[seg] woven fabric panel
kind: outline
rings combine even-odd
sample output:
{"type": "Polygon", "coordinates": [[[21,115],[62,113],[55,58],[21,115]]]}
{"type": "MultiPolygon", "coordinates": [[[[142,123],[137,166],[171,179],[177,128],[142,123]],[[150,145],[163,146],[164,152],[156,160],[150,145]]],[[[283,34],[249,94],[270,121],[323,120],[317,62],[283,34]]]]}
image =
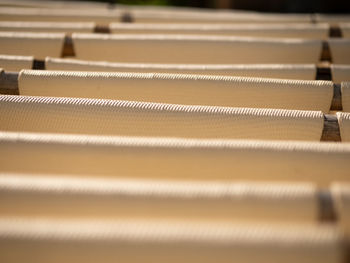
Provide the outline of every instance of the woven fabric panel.
{"type": "Polygon", "coordinates": [[[99,61],[88,61],[72,59],[52,58],[48,56],[45,60],[45,65],[47,70],[85,71],[122,72],[139,72],[150,73],[154,72],[163,73],[194,74],[214,75],[237,76],[255,77],[274,78],[288,79],[311,80],[315,80],[316,74],[316,68],[315,64],[220,64],[216,65],[210,64],[165,64],[143,63],[118,63],[99,61]]]}
{"type": "Polygon", "coordinates": [[[348,238],[349,236],[350,238],[350,185],[348,181],[347,182],[343,181],[345,182],[339,182],[333,183],[331,189],[333,200],[335,201],[335,205],[336,213],[338,217],[340,224],[345,231],[348,238]]]}
{"type": "Polygon", "coordinates": [[[19,71],[23,69],[32,69],[33,63],[34,58],[31,56],[20,56],[4,55],[0,55],[0,67],[4,69],[6,71],[19,71]]]}
{"type": "Polygon", "coordinates": [[[4,262],[26,262],[44,263],[49,261],[53,263],[64,262],[98,262],[102,257],[104,262],[119,262],[148,263],[167,262],[171,263],[180,262],[195,262],[208,263],[221,262],[225,263],[232,262],[266,263],[270,262],[281,263],[293,263],[298,262],[307,263],[336,263],[343,262],[342,237],[334,226],[310,225],[312,226],[298,225],[279,226],[277,225],[223,224],[191,222],[181,223],[158,221],[139,221],[131,220],[99,221],[93,220],[87,221],[34,219],[32,220],[20,218],[1,218],[0,223],[0,260],[4,262]]]}
{"type": "Polygon", "coordinates": [[[339,123],[341,137],[342,141],[347,142],[349,142],[350,140],[350,113],[341,112],[337,112],[338,123],[339,123]]]}
{"type": "Polygon", "coordinates": [[[316,187],[311,184],[249,183],[186,182],[154,180],[106,179],[97,179],[73,177],[59,177],[18,174],[0,174],[0,193],[2,197],[2,204],[0,208],[0,215],[5,216],[48,217],[52,218],[59,217],[78,218],[83,217],[92,218],[134,218],[188,220],[250,221],[305,222],[317,222],[319,209],[316,187]]]}
{"type": "Polygon", "coordinates": [[[14,32],[18,31],[27,32],[59,32],[68,33],[77,32],[92,33],[95,27],[95,23],[80,23],[58,22],[26,22],[10,21],[12,22],[4,21],[0,21],[0,31],[7,31],[14,32]]]}
{"type": "Polygon", "coordinates": [[[269,39],[242,37],[218,36],[168,35],[151,35],[137,34],[133,35],[121,34],[108,35],[96,34],[85,34],[73,33],[72,36],[77,58],[87,60],[101,60],[123,62],[154,63],[202,63],[206,64],[235,63],[249,64],[256,63],[316,63],[319,59],[321,52],[321,40],[287,39],[269,39]]]}
{"type": "Polygon", "coordinates": [[[328,23],[332,26],[339,26],[339,24],[345,23],[349,23],[350,21],[350,16],[346,14],[342,15],[343,14],[338,14],[334,15],[330,14],[314,14],[314,20],[318,22],[324,23],[328,23]]]}
{"type": "Polygon", "coordinates": [[[331,38],[328,40],[329,44],[333,63],[338,64],[350,64],[350,39],[343,39],[331,38]]]}
{"type": "Polygon", "coordinates": [[[222,180],[257,181],[264,182],[268,181],[285,182],[312,182],[320,186],[328,187],[330,182],[348,180],[350,165],[349,159],[350,153],[350,146],[346,143],[292,142],[278,141],[221,140],[129,137],[111,137],[97,136],[30,133],[2,132],[0,139],[0,151],[1,155],[0,166],[2,172],[52,174],[72,174],[86,176],[102,176],[172,180],[222,180]]]}
{"type": "Polygon", "coordinates": [[[112,73],[98,72],[45,71],[31,70],[22,70],[19,75],[19,91],[21,95],[67,97],[109,99],[150,102],[159,102],[192,105],[203,105],[237,107],[263,108],[286,109],[329,111],[333,95],[333,83],[329,81],[311,81],[287,80],[241,77],[235,77],[200,75],[191,75],[156,73],[130,73],[116,72],[112,73]]]}
{"type": "Polygon", "coordinates": [[[190,24],[194,23],[215,24],[220,24],[227,23],[231,24],[240,23],[261,23],[265,24],[270,23],[307,23],[312,22],[312,17],[308,14],[264,14],[253,12],[214,12],[178,12],[160,11],[141,9],[142,10],[132,9],[129,11],[134,22],[139,23],[176,23],[190,24]]]}
{"type": "Polygon", "coordinates": [[[186,106],[182,105],[138,102],[105,100],[70,98],[32,97],[26,96],[2,96],[0,98],[0,125],[2,130],[65,133],[95,134],[106,135],[147,136],[160,136],[206,138],[228,138],[298,140],[312,140],[319,141],[322,133],[324,119],[322,113],[318,111],[307,111],[263,109],[216,107],[212,106],[186,106]]]}
{"type": "Polygon", "coordinates": [[[339,83],[345,81],[350,81],[350,65],[331,65],[331,68],[332,78],[335,83],[339,83]]]}
{"type": "Polygon", "coordinates": [[[100,11],[101,10],[106,9],[110,6],[109,5],[108,3],[96,2],[74,1],[52,1],[32,0],[1,0],[0,5],[0,6],[7,7],[14,7],[21,8],[26,7],[35,8],[42,7],[40,8],[62,9],[91,9],[100,11]]]}
{"type": "Polygon", "coordinates": [[[181,34],[204,35],[215,35],[238,36],[269,37],[278,37],[316,39],[324,39],[328,38],[329,24],[252,24],[193,24],[152,24],[130,23],[111,23],[110,28],[112,33],[123,34],[181,34]]]}
{"type": "MultiPolygon", "coordinates": [[[[350,38],[350,23],[341,23],[340,22],[339,26],[341,30],[342,34],[342,36],[346,38],[350,38]]],[[[349,21],[350,22],[350,18],[349,21]]]]}
{"type": "Polygon", "coordinates": [[[342,82],[341,85],[342,103],[343,111],[348,112],[350,112],[350,82],[342,82]]]}
{"type": "Polygon", "coordinates": [[[2,54],[9,55],[14,55],[33,56],[37,59],[43,59],[47,56],[60,57],[63,47],[64,39],[65,35],[61,33],[33,33],[11,32],[0,32],[0,49],[2,54]]]}
{"type": "Polygon", "coordinates": [[[103,11],[101,10],[95,11],[97,10],[71,9],[62,9],[40,8],[24,8],[2,7],[0,10],[0,21],[24,21],[43,22],[94,22],[98,24],[102,24],[107,25],[108,23],[120,21],[122,13],[117,10],[112,11],[108,10],[103,11]]]}

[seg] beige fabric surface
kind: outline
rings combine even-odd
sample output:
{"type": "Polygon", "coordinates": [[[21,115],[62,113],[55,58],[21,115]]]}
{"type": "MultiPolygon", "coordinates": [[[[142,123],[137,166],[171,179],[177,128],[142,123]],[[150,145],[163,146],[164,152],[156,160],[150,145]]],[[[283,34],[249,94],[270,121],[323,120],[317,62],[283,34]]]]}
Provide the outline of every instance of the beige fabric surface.
{"type": "Polygon", "coordinates": [[[6,70],[7,71],[19,71],[23,69],[32,69],[33,65],[34,58],[31,56],[24,56],[4,55],[0,55],[0,67],[6,70]]]}
{"type": "Polygon", "coordinates": [[[350,65],[336,65],[332,64],[331,67],[332,78],[335,83],[339,83],[345,81],[350,81],[350,65]]]}
{"type": "Polygon", "coordinates": [[[209,24],[154,24],[148,23],[144,24],[140,23],[111,23],[110,28],[112,33],[121,34],[181,34],[204,35],[215,35],[238,36],[269,37],[276,37],[316,39],[327,39],[329,30],[329,24],[291,24],[293,23],[285,24],[209,24]]]}
{"type": "Polygon", "coordinates": [[[84,23],[54,22],[29,22],[7,21],[0,21],[0,31],[7,31],[14,32],[18,31],[23,32],[60,32],[64,33],[81,32],[92,33],[95,27],[95,23],[88,22],[84,23]]]}
{"type": "Polygon", "coordinates": [[[29,173],[70,175],[129,178],[137,178],[171,180],[200,180],[229,181],[233,180],[263,182],[312,182],[319,186],[326,187],[335,180],[342,181],[348,180],[350,165],[350,145],[346,143],[294,142],[280,141],[222,140],[166,138],[119,137],[33,133],[0,132],[0,171],[11,173],[29,173]]]}
{"type": "Polygon", "coordinates": [[[340,23],[339,26],[341,30],[342,34],[343,37],[346,38],[350,38],[350,17],[349,19],[349,23],[340,23]]]}
{"type": "Polygon", "coordinates": [[[233,64],[280,63],[315,63],[319,60],[321,52],[321,40],[263,38],[220,36],[173,35],[117,34],[110,35],[73,33],[72,36],[77,59],[89,60],[102,60],[114,62],[161,63],[194,63],[215,64],[226,63],[233,64]]]}
{"type": "Polygon", "coordinates": [[[266,263],[270,262],[281,263],[338,263],[343,262],[345,252],[342,245],[342,237],[334,226],[300,225],[281,226],[277,225],[226,224],[179,222],[120,220],[111,221],[103,220],[87,220],[83,221],[12,218],[0,218],[0,260],[4,262],[14,262],[43,263],[48,261],[53,263],[64,262],[97,262],[103,258],[103,262],[117,262],[150,263],[167,262],[171,263],[180,262],[195,262],[208,263],[221,262],[225,263],[232,262],[266,263]]]}
{"type": "Polygon", "coordinates": [[[332,38],[328,40],[333,63],[338,64],[350,64],[350,39],[340,39],[332,38]]]}
{"type": "Polygon", "coordinates": [[[21,131],[67,133],[138,136],[159,136],[205,138],[277,139],[284,140],[312,140],[319,141],[322,133],[324,120],[322,112],[317,111],[235,108],[207,106],[200,106],[137,102],[89,99],[18,96],[2,96],[0,98],[0,126],[2,130],[13,131],[21,131]]]}
{"type": "Polygon", "coordinates": [[[0,2],[0,6],[9,7],[9,6],[18,7],[23,8],[21,7],[31,8],[46,7],[44,8],[59,9],[63,8],[65,9],[69,8],[80,9],[89,9],[93,8],[94,10],[99,9],[99,10],[108,8],[108,3],[97,2],[93,2],[89,1],[90,2],[82,1],[54,1],[32,0],[1,0],[0,2]]]}
{"type": "Polygon", "coordinates": [[[334,202],[336,212],[339,222],[341,226],[345,231],[348,238],[349,240],[350,236],[350,186],[349,181],[345,182],[337,182],[332,184],[331,189],[332,195],[334,202]]]}
{"type": "Polygon", "coordinates": [[[339,123],[341,137],[342,141],[347,142],[349,142],[350,140],[350,113],[344,112],[337,112],[338,123],[339,123]]]}
{"type": "Polygon", "coordinates": [[[220,23],[218,24],[227,23],[299,23],[308,23],[312,21],[311,15],[307,14],[271,14],[251,12],[213,12],[209,13],[193,12],[175,12],[159,12],[152,10],[146,11],[145,9],[139,10],[132,9],[129,11],[135,23],[201,23],[208,24],[220,23]]]}
{"type": "Polygon", "coordinates": [[[342,103],[343,111],[348,112],[350,112],[350,82],[342,82],[341,85],[342,103]]]}
{"type": "Polygon", "coordinates": [[[117,10],[104,10],[106,11],[99,10],[69,9],[71,8],[65,9],[37,8],[22,8],[4,7],[0,7],[0,21],[31,21],[38,22],[36,21],[49,22],[94,22],[100,24],[107,25],[112,22],[117,22],[121,20],[122,13],[117,10]]]}
{"type": "Polygon", "coordinates": [[[333,95],[333,83],[329,81],[309,81],[272,79],[241,77],[232,77],[200,75],[190,75],[159,73],[130,73],[116,72],[112,73],[100,72],[82,72],[33,70],[22,70],[19,75],[19,95],[89,98],[111,99],[135,101],[168,103],[192,105],[203,105],[237,107],[264,108],[308,110],[319,110],[325,112],[329,111],[333,95]]]}
{"type": "Polygon", "coordinates": [[[89,61],[73,59],[67,59],[46,57],[45,62],[45,66],[47,70],[85,71],[124,72],[139,72],[150,73],[154,72],[167,73],[190,74],[220,75],[233,76],[259,77],[270,78],[292,79],[307,80],[315,80],[316,74],[316,64],[219,64],[215,65],[211,64],[165,64],[143,63],[122,63],[99,61],[89,61]]]}
{"type": "Polygon", "coordinates": [[[315,14],[314,17],[315,21],[319,23],[328,23],[331,25],[338,26],[343,23],[350,22],[350,15],[346,14],[315,14]]]}
{"type": "Polygon", "coordinates": [[[311,184],[250,183],[226,183],[214,182],[206,183],[194,181],[190,182],[179,181],[114,179],[67,177],[55,177],[48,175],[43,176],[23,174],[0,174],[0,192],[2,203],[0,210],[0,215],[33,217],[68,218],[134,218],[205,221],[210,220],[228,221],[241,220],[245,221],[308,222],[317,222],[319,214],[318,201],[316,187],[311,184]]]}
{"type": "Polygon", "coordinates": [[[61,33],[33,33],[11,32],[0,32],[0,49],[2,54],[10,55],[14,55],[33,56],[37,59],[43,59],[47,56],[60,57],[63,47],[64,39],[65,35],[61,33]]]}

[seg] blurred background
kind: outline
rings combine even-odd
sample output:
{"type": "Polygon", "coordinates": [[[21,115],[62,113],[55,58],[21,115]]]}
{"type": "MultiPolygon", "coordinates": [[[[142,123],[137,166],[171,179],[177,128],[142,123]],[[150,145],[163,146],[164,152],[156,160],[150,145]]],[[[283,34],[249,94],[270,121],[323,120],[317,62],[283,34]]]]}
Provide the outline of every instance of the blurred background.
{"type": "Polygon", "coordinates": [[[212,8],[221,8],[242,9],[259,11],[270,12],[280,12],[291,13],[295,12],[302,13],[350,13],[350,1],[338,0],[262,0],[188,0],[103,0],[98,2],[104,2],[135,5],[164,5],[193,7],[212,8]]]}

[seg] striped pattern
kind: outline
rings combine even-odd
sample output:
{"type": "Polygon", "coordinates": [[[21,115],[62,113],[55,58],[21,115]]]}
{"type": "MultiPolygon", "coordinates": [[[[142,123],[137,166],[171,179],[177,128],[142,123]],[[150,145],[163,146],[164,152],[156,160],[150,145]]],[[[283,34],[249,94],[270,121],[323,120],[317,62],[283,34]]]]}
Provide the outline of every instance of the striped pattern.
{"type": "Polygon", "coordinates": [[[100,60],[126,62],[178,63],[205,63],[210,64],[231,63],[245,63],[249,64],[258,63],[314,63],[318,61],[322,43],[318,40],[290,39],[270,39],[266,38],[256,39],[247,37],[225,36],[170,35],[121,34],[117,35],[85,34],[74,33],[72,36],[77,58],[87,60],[100,60]],[[105,50],[101,54],[100,50],[105,50]]]}
{"type": "Polygon", "coordinates": [[[350,126],[349,59],[348,15],[310,14],[281,14],[166,7],[148,7],[72,1],[0,0],[0,124],[0,262],[22,263],[95,262],[155,263],[172,262],[211,263],[224,262],[269,263],[345,263],[349,261],[350,236],[349,217],[350,126]]]}
{"type": "Polygon", "coordinates": [[[69,71],[81,71],[104,72],[139,72],[150,73],[154,72],[163,73],[192,74],[217,75],[232,76],[256,77],[267,78],[294,79],[303,80],[315,80],[316,74],[316,66],[313,64],[218,64],[214,65],[206,64],[166,64],[144,63],[121,63],[98,61],[87,61],[74,59],[45,57],[45,66],[47,70],[58,71],[56,70],[69,71]]]}
{"type": "Polygon", "coordinates": [[[133,101],[156,102],[191,105],[206,105],[234,107],[268,108],[281,109],[314,110],[329,112],[333,95],[333,82],[321,81],[284,80],[259,78],[191,75],[156,73],[132,73],[116,72],[110,73],[54,71],[22,70],[19,75],[19,95],[25,95],[87,98],[112,99],[133,101]]]}
{"type": "Polygon", "coordinates": [[[320,140],[323,126],[323,113],[316,111],[301,111],[270,109],[234,108],[211,106],[194,106],[154,103],[73,98],[36,97],[24,96],[0,96],[0,124],[3,130],[12,131],[47,132],[112,135],[154,136],[200,138],[228,138],[251,139],[300,140],[320,140]]]}

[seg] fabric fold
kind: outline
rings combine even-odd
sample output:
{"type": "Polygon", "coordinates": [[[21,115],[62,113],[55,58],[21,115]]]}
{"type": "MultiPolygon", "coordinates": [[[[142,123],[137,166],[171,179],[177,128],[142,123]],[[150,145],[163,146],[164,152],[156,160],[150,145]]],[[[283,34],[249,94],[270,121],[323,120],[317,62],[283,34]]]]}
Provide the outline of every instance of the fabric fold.
{"type": "Polygon", "coordinates": [[[153,73],[151,72],[164,73],[191,74],[218,75],[253,77],[274,78],[287,79],[310,80],[315,80],[316,76],[316,64],[167,64],[145,63],[125,63],[98,61],[89,61],[63,58],[56,58],[46,57],[45,62],[46,70],[82,71],[109,72],[134,72],[153,73]]]}
{"type": "Polygon", "coordinates": [[[87,178],[63,176],[16,174],[0,174],[0,193],[2,200],[0,211],[1,215],[25,217],[68,218],[103,218],[107,219],[120,218],[129,218],[201,221],[210,221],[231,222],[236,221],[296,223],[317,222],[319,214],[318,201],[316,187],[312,184],[303,183],[285,184],[271,182],[263,183],[236,183],[185,181],[163,180],[143,180],[92,178],[87,178]]]}
{"type": "Polygon", "coordinates": [[[258,23],[262,24],[279,23],[309,23],[313,21],[311,14],[287,14],[277,13],[271,14],[251,12],[237,12],[237,9],[233,12],[176,12],[149,10],[132,8],[134,9],[129,9],[129,13],[135,23],[179,23],[186,24],[193,23],[216,24],[231,24],[258,23]]]}
{"type": "Polygon", "coordinates": [[[333,63],[338,64],[350,64],[350,39],[340,38],[339,39],[335,38],[330,38],[328,41],[332,58],[333,63]]]}
{"type": "Polygon", "coordinates": [[[349,142],[350,140],[350,113],[346,112],[337,112],[336,114],[337,116],[340,129],[340,133],[342,141],[347,142],[349,142]]]}
{"type": "Polygon", "coordinates": [[[228,64],[285,63],[315,63],[319,61],[322,45],[321,40],[289,39],[216,36],[180,35],[169,35],[121,34],[117,35],[85,34],[73,33],[72,36],[77,59],[89,60],[104,60],[112,62],[160,63],[179,63],[228,64]]]}
{"type": "Polygon", "coordinates": [[[1,53],[7,55],[11,55],[32,56],[37,59],[45,59],[46,56],[60,57],[62,52],[64,41],[65,34],[61,33],[40,33],[18,32],[0,32],[0,47],[1,53]]]}
{"type": "Polygon", "coordinates": [[[350,38],[350,20],[349,18],[349,23],[339,23],[339,26],[342,33],[343,37],[348,38],[350,38]]]}
{"type": "Polygon", "coordinates": [[[211,263],[219,261],[225,263],[235,261],[239,262],[262,263],[272,262],[279,263],[293,263],[297,262],[308,263],[333,263],[343,262],[345,251],[342,245],[342,236],[337,232],[337,228],[331,226],[315,225],[308,226],[302,225],[279,226],[273,225],[258,225],[240,224],[236,225],[220,224],[180,223],[156,221],[127,221],[123,220],[105,221],[48,220],[42,219],[30,220],[21,218],[0,218],[0,260],[8,262],[32,262],[39,263],[46,262],[49,258],[51,263],[66,262],[96,262],[103,258],[104,262],[137,262],[148,263],[167,262],[171,263],[180,262],[194,262],[211,263]]]}
{"type": "Polygon", "coordinates": [[[341,91],[342,103],[343,111],[345,112],[349,112],[350,114],[350,82],[342,82],[341,85],[341,91]]]}
{"type": "Polygon", "coordinates": [[[22,96],[9,96],[1,95],[0,100],[0,124],[3,131],[17,131],[67,133],[111,135],[142,136],[180,137],[197,138],[265,139],[282,140],[310,140],[319,141],[323,130],[324,117],[321,111],[310,111],[240,108],[236,108],[209,106],[200,106],[124,101],[71,98],[38,97],[22,96]]]}
{"type": "Polygon", "coordinates": [[[0,64],[3,69],[7,71],[15,71],[15,72],[19,71],[23,69],[32,69],[34,60],[34,57],[32,56],[24,56],[4,55],[0,55],[0,64]]]}
{"type": "Polygon", "coordinates": [[[331,67],[332,78],[335,83],[340,83],[346,81],[350,81],[350,65],[336,65],[332,64],[331,67]]]}
{"type": "Polygon", "coordinates": [[[170,23],[172,24],[160,23],[156,24],[148,23],[143,24],[141,23],[111,23],[109,27],[112,33],[119,34],[181,34],[204,35],[216,35],[239,36],[264,37],[296,38],[313,39],[328,39],[329,25],[327,24],[314,24],[308,23],[300,24],[286,23],[254,24],[250,23],[238,24],[178,24],[170,23]]]}
{"type": "Polygon", "coordinates": [[[117,22],[121,20],[122,14],[119,10],[103,10],[99,9],[96,13],[96,9],[88,9],[66,8],[54,9],[46,7],[44,8],[35,8],[5,7],[0,8],[0,21],[10,21],[33,22],[93,22],[100,25],[107,25],[112,22],[117,22]]]}
{"type": "Polygon", "coordinates": [[[335,211],[338,219],[341,226],[345,231],[347,238],[349,238],[350,236],[350,185],[348,181],[344,181],[342,182],[336,182],[331,185],[331,190],[332,196],[334,203],[335,211]]]}
{"type": "Polygon", "coordinates": [[[248,181],[265,182],[269,181],[282,182],[312,182],[319,186],[326,187],[335,180],[344,181],[348,180],[350,148],[348,143],[291,142],[281,141],[185,139],[176,138],[122,137],[97,136],[30,133],[2,132],[0,139],[0,168],[1,172],[49,174],[110,177],[174,180],[248,181]]]}
{"type": "Polygon", "coordinates": [[[29,22],[7,21],[0,21],[0,31],[21,32],[52,32],[70,33],[77,32],[92,33],[95,27],[95,23],[89,22],[82,23],[76,22],[29,22]]]}
{"type": "Polygon", "coordinates": [[[330,108],[333,95],[333,83],[329,81],[314,81],[288,80],[242,77],[199,75],[175,74],[161,73],[89,72],[54,71],[22,70],[19,75],[19,95],[67,97],[84,98],[110,99],[192,105],[203,105],[233,107],[264,108],[306,110],[315,110],[327,113],[330,108]]]}

